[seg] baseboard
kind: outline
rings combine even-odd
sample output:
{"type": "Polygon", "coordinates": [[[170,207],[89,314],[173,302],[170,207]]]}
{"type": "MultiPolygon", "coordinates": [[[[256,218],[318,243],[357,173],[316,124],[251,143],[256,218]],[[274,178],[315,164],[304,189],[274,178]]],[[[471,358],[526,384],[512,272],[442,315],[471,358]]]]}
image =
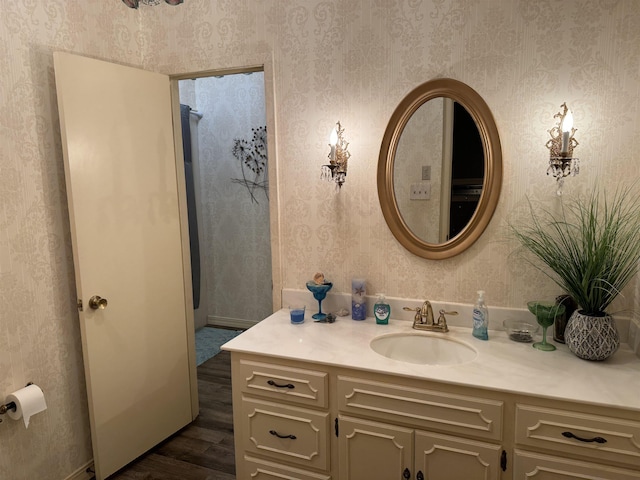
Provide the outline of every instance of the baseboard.
{"type": "Polygon", "coordinates": [[[88,480],[93,479],[95,475],[86,471],[89,469],[92,471],[94,470],[94,464],[92,459],[83,466],[79,468],[69,476],[63,480],[88,480]]]}
{"type": "Polygon", "coordinates": [[[250,320],[233,318],[227,317],[222,317],[210,315],[207,318],[207,325],[227,328],[240,329],[247,329],[259,322],[250,320]]]}

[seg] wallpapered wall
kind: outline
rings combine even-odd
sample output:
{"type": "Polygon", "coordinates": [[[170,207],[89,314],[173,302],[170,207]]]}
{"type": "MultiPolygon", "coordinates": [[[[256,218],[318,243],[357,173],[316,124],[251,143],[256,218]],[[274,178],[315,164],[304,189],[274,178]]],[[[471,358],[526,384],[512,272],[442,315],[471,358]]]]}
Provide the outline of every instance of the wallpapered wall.
{"type": "MultiPolygon", "coordinates": [[[[118,0],[23,0],[3,3],[0,18],[0,308],[0,397],[32,380],[43,386],[50,409],[33,418],[28,431],[16,421],[1,423],[0,477],[15,479],[63,479],[91,458],[73,280],[51,51],[62,50],[173,74],[248,65],[272,58],[273,78],[266,81],[275,93],[277,184],[276,251],[282,259],[275,272],[286,288],[301,288],[316,270],[323,270],[338,292],[348,292],[351,276],[366,276],[371,291],[383,291],[389,295],[471,303],[476,289],[484,287],[490,305],[521,307],[526,300],[554,295],[557,291],[547,278],[510,253],[515,245],[506,241],[505,220],[525,214],[527,195],[537,207],[556,203],[553,181],[545,175],[546,143],[553,116],[565,100],[573,108],[580,145],[575,153],[582,158],[582,173],[568,182],[567,194],[590,190],[594,184],[613,188],[619,178],[636,178],[640,120],[640,8],[635,0],[316,0],[186,0],[184,5],[128,9],[118,0]],[[386,228],[377,199],[375,169],[382,134],[393,109],[408,91],[431,77],[451,76],[476,88],[493,111],[503,144],[504,182],[496,216],[479,242],[462,255],[443,261],[425,261],[403,251],[386,228]],[[347,182],[340,193],[318,179],[328,151],[327,134],[338,119],[344,124],[352,155],[347,182]]],[[[640,307],[640,290],[632,287],[617,307],[640,307]]]]}

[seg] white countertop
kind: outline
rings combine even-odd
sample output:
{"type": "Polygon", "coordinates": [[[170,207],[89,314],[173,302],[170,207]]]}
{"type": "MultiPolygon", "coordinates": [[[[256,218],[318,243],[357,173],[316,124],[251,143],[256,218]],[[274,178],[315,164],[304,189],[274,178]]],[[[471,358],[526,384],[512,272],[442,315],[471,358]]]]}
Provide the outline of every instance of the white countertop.
{"type": "MultiPolygon", "coordinates": [[[[291,325],[287,308],[275,313],[225,344],[221,349],[233,352],[241,352],[349,368],[453,384],[574,401],[596,405],[611,406],[640,411],[640,360],[627,345],[623,344],[615,354],[604,362],[591,362],[580,359],[571,353],[565,345],[555,344],[558,350],[551,352],[538,351],[528,343],[517,343],[508,339],[506,332],[490,330],[488,342],[472,337],[470,328],[450,327],[450,332],[442,334],[472,346],[478,353],[474,361],[460,365],[441,366],[412,364],[390,359],[376,353],[369,346],[372,339],[382,334],[409,332],[415,332],[410,321],[390,319],[389,325],[376,325],[374,317],[358,322],[349,317],[338,317],[334,324],[313,322],[308,308],[303,324],[291,325]]],[[[553,336],[550,328],[547,335],[548,342],[553,336]]]]}

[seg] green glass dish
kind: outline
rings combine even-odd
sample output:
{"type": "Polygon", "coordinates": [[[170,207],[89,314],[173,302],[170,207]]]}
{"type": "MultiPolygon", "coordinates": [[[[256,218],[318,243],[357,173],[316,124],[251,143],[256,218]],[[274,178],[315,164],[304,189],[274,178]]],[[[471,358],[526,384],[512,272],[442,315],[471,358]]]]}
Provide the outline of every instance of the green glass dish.
{"type": "Polygon", "coordinates": [[[546,331],[549,326],[553,325],[555,318],[565,313],[565,307],[566,306],[549,301],[531,301],[526,304],[530,312],[535,315],[537,323],[542,327],[543,331],[542,338],[542,342],[535,342],[532,346],[537,349],[544,351],[551,351],[556,350],[556,347],[552,344],[546,342],[546,331]]]}

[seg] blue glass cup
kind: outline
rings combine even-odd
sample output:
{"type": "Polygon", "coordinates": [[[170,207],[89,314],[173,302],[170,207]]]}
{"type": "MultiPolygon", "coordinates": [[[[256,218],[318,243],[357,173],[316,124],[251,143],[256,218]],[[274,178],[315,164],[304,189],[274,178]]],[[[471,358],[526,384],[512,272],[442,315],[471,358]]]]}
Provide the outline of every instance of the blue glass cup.
{"type": "Polygon", "coordinates": [[[291,323],[294,324],[300,324],[304,322],[304,318],[306,306],[302,305],[289,306],[291,323]]]}

